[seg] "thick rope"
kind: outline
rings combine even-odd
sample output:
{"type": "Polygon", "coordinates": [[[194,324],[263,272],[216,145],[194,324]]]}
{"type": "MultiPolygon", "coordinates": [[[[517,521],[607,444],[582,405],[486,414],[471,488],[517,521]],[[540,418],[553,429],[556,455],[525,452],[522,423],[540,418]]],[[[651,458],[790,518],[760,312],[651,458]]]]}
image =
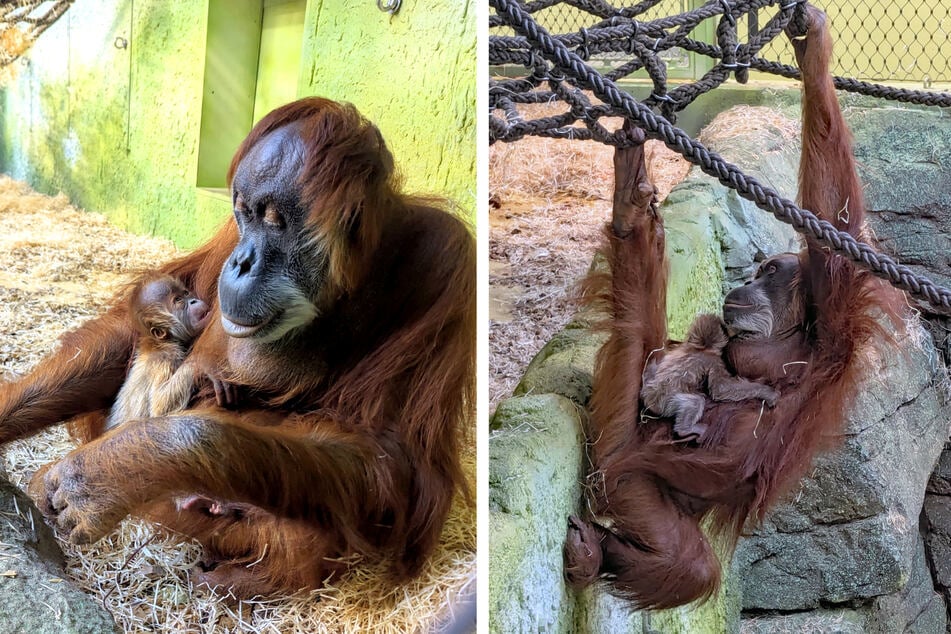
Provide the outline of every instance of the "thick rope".
{"type": "MultiPolygon", "coordinates": [[[[745,83],[745,73],[749,68],[789,78],[798,78],[798,70],[790,66],[754,58],[756,52],[780,33],[790,18],[800,20],[794,9],[803,0],[716,0],[691,11],[647,21],[636,21],[631,19],[657,4],[659,0],[646,1],[632,7],[613,10],[603,3],[592,4],[583,0],[542,0],[524,5],[527,13],[531,13],[565,3],[601,18],[601,22],[580,32],[552,36],[587,59],[597,54],[620,53],[637,55],[631,61],[608,74],[614,82],[646,66],[641,54],[633,49],[633,42],[643,40],[649,44],[653,54],[675,47],[721,60],[721,65],[736,74],[739,81],[745,83]],[[692,30],[703,20],[722,15],[718,31],[729,26],[735,39],[737,16],[778,4],[780,10],[771,22],[750,39],[749,43],[730,50],[698,40],[688,37],[692,30]]],[[[930,106],[951,107],[951,93],[898,89],[836,76],[834,80],[838,89],[877,97],[930,106]]],[[[489,47],[490,64],[527,64],[531,52],[525,37],[491,36],[489,47]]],[[[502,16],[490,16],[490,27],[507,26],[502,16]]],[[[690,104],[688,100],[676,104],[679,111],[690,104]]]]}
{"type": "Polygon", "coordinates": [[[0,68],[8,66],[16,61],[29,50],[37,38],[66,12],[75,0],[0,0],[0,31],[4,36],[0,44],[0,68]]]}
{"type": "MultiPolygon", "coordinates": [[[[567,75],[575,79],[578,86],[588,89],[605,104],[598,112],[627,118],[643,129],[648,137],[659,140],[723,184],[805,235],[812,237],[832,251],[849,259],[881,278],[938,308],[951,309],[951,291],[914,272],[847,233],[836,229],[832,224],[799,207],[771,188],[744,174],[740,169],[709,150],[674,125],[591,68],[559,38],[554,38],[538,25],[527,10],[515,0],[490,0],[490,4],[504,23],[514,28],[533,55],[539,53],[553,65],[549,79],[559,83],[567,75]]],[[[492,139],[514,140],[534,131],[537,125],[514,119],[507,123],[493,116],[496,122],[490,121],[490,135],[492,139]]],[[[734,16],[742,6],[763,6],[771,0],[734,1],[735,9],[729,13],[734,16]]],[[[724,2],[720,0],[701,7],[695,13],[723,7],[724,2]]],[[[788,13],[786,20],[791,19],[795,2],[785,6],[780,13],[788,13]]],[[[508,88],[496,85],[496,98],[508,88]]],[[[578,118],[585,115],[573,108],[572,115],[578,118]]],[[[597,138],[589,126],[590,138],[597,138]]],[[[591,45],[591,35],[589,31],[587,44],[591,45]]]]}

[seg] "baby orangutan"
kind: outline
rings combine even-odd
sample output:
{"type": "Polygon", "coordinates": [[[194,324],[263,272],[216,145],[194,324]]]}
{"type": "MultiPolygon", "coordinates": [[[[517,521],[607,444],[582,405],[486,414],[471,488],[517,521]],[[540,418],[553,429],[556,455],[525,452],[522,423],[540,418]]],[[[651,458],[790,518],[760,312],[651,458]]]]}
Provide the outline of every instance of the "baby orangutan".
{"type": "Polygon", "coordinates": [[[119,392],[106,423],[106,430],[111,429],[131,419],[155,417],[186,409],[191,397],[195,378],[193,367],[183,363],[192,342],[208,323],[211,311],[205,302],[193,296],[178,278],[162,274],[145,275],[132,289],[130,301],[130,316],[139,335],[139,343],[128,374],[119,392]]]}
{"type": "Polygon", "coordinates": [[[766,385],[731,375],[724,364],[722,353],[729,339],[720,318],[711,314],[702,314],[697,316],[687,332],[686,340],[672,349],[659,360],[651,360],[645,368],[641,395],[648,410],[662,416],[675,418],[673,430],[680,438],[701,437],[707,427],[700,423],[707,397],[714,401],[740,401],[748,399],[761,399],[773,408],[780,395],[776,390],[766,385]]]}

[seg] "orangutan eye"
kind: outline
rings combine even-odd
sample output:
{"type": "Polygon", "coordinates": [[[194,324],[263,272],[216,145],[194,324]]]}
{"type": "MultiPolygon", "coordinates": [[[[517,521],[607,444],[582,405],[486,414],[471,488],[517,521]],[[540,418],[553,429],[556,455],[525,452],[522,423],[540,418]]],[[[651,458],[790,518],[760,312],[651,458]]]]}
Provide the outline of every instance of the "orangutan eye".
{"type": "Polygon", "coordinates": [[[266,209],[263,218],[265,224],[278,228],[282,228],[285,226],[283,217],[275,207],[269,205],[266,209]]]}
{"type": "Polygon", "coordinates": [[[243,198],[240,194],[237,194],[235,199],[234,210],[236,215],[245,220],[251,220],[251,211],[247,206],[243,198]]]}

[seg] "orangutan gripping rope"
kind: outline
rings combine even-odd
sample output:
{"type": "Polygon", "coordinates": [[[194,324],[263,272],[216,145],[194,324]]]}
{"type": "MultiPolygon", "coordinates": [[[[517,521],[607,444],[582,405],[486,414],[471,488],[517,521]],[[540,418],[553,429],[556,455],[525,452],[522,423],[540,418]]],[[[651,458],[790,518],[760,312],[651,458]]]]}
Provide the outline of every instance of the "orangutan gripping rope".
{"type": "MultiPolygon", "coordinates": [[[[731,374],[765,384],[782,394],[772,410],[754,402],[706,402],[700,422],[704,429],[697,445],[676,442],[666,421],[638,421],[642,374],[650,353],[666,343],[666,276],[663,222],[651,205],[642,144],[616,151],[616,190],[613,222],[608,229],[612,275],[608,294],[613,306],[612,335],[600,353],[591,405],[590,452],[593,468],[588,517],[570,517],[564,553],[567,579],[578,588],[604,578],[610,590],[640,608],[667,608],[710,597],[720,585],[720,563],[699,525],[706,518],[736,540],[747,517],[758,517],[804,474],[822,439],[841,428],[861,370],[857,353],[877,329],[869,307],[886,299],[884,288],[840,256],[832,255],[810,239],[802,253],[779,255],[764,261],[752,282],[727,294],[723,318],[733,335],[723,353],[731,374]]],[[[832,43],[823,12],[807,6],[807,34],[792,41],[803,78],[803,145],[800,169],[799,203],[843,230],[857,236],[864,218],[862,191],[855,170],[850,137],[838,105],[829,70],[832,43]]]]}

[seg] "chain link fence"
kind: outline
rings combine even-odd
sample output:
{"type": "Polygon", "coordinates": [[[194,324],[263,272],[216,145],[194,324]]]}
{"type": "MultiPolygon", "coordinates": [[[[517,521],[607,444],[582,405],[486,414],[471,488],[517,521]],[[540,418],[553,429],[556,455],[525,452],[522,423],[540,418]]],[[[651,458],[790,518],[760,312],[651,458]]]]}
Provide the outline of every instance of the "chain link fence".
{"type": "MultiPolygon", "coordinates": [[[[951,0],[836,0],[832,1],[812,0],[829,15],[835,42],[835,54],[832,71],[835,75],[876,82],[914,82],[929,87],[932,83],[951,82],[951,0]]],[[[597,21],[597,17],[563,3],[535,12],[535,19],[552,34],[572,33],[597,21]]],[[[661,0],[638,18],[644,20],[679,14],[707,3],[702,0],[661,0]]],[[[695,70],[690,54],[678,49],[668,53],[665,58],[672,77],[681,72],[696,77],[703,69],[695,70]]],[[[786,38],[776,38],[762,50],[761,56],[788,64],[796,65],[791,48],[786,38]]],[[[775,10],[759,19],[741,18],[740,29],[757,30],[775,10]]],[[[635,4],[634,0],[625,0],[616,4],[617,8],[635,4]]],[[[712,38],[716,21],[710,20],[708,31],[712,38]]],[[[613,58],[609,55],[597,61],[611,64],[613,58]]]]}

